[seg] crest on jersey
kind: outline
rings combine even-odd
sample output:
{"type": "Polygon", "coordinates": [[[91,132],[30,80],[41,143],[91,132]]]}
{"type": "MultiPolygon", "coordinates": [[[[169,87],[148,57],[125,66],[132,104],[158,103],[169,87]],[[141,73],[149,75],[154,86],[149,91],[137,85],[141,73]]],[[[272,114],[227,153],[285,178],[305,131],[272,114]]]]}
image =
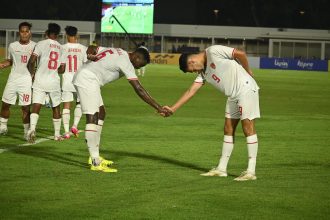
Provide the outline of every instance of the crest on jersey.
{"type": "Polygon", "coordinates": [[[211,63],[210,66],[212,69],[216,69],[216,65],[213,63],[211,63]]]}

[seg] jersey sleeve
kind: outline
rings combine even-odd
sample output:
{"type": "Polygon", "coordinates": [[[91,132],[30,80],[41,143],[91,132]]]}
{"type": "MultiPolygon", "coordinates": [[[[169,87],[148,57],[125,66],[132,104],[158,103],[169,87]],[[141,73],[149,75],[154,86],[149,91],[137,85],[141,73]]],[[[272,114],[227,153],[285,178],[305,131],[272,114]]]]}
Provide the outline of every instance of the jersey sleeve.
{"type": "Polygon", "coordinates": [[[67,58],[67,49],[66,48],[62,46],[60,52],[61,50],[61,56],[59,62],[60,60],[60,65],[62,65],[66,64],[67,58]]]}
{"type": "Polygon", "coordinates": [[[208,48],[208,52],[213,56],[222,59],[233,59],[233,54],[235,50],[235,49],[230,47],[219,45],[215,45],[208,48]]]}
{"type": "Polygon", "coordinates": [[[194,82],[196,83],[200,83],[204,84],[205,81],[201,75],[200,73],[196,78],[194,82]]]}
{"type": "Polygon", "coordinates": [[[13,56],[12,56],[14,49],[13,51],[13,46],[11,43],[8,48],[8,52],[7,57],[8,60],[13,60],[13,56]]]}
{"type": "Polygon", "coordinates": [[[121,72],[125,75],[128,80],[135,80],[139,78],[136,75],[135,70],[132,64],[129,60],[130,59],[126,58],[122,57],[123,58],[119,61],[120,63],[120,68],[121,72]]]}
{"type": "Polygon", "coordinates": [[[83,55],[82,59],[83,63],[86,63],[88,61],[87,56],[87,50],[88,48],[82,45],[82,50],[83,52],[82,57],[83,55]]]}
{"type": "Polygon", "coordinates": [[[38,43],[37,43],[32,54],[39,57],[40,56],[41,56],[43,48],[42,49],[42,44],[38,43]]]}

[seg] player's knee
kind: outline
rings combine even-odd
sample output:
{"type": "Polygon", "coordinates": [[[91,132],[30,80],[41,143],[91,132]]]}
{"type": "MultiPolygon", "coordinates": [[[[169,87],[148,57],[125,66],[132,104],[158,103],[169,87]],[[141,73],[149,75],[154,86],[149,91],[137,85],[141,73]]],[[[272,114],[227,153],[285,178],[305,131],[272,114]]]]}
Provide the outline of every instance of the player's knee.
{"type": "Polygon", "coordinates": [[[235,131],[234,127],[230,125],[226,124],[225,123],[224,130],[224,135],[233,136],[235,131]]]}

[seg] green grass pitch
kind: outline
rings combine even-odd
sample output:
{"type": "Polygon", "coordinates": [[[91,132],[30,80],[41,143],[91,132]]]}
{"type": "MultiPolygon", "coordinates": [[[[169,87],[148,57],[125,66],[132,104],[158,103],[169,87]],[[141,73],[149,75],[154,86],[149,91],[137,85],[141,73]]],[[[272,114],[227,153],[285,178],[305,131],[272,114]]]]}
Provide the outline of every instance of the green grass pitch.
{"type": "MultiPolygon", "coordinates": [[[[257,163],[257,180],[250,182],[236,182],[232,180],[247,167],[247,153],[244,135],[239,126],[234,150],[228,168],[229,178],[203,177],[198,175],[217,165],[222,144],[225,97],[209,85],[204,86],[194,98],[171,118],[162,118],[156,115],[153,109],[139,99],[127,81],[123,79],[105,86],[102,91],[107,110],[107,115],[103,130],[101,145],[101,154],[105,157],[114,160],[119,171],[116,175],[89,171],[87,164],[88,154],[83,132],[78,139],[72,139],[59,143],[51,140],[29,146],[17,146],[24,143],[22,136],[23,130],[20,118],[20,109],[16,106],[12,108],[8,135],[0,137],[0,148],[6,150],[0,154],[0,219],[177,219],[329,219],[330,211],[330,84],[329,73],[268,70],[254,70],[255,77],[261,87],[260,98],[262,118],[256,122],[259,139],[259,151],[257,163]]],[[[141,82],[154,98],[163,104],[173,104],[190,85],[194,78],[193,74],[181,74],[176,66],[148,65],[145,77],[141,78],[141,82]]],[[[44,138],[53,134],[50,109],[42,108],[37,131],[38,138],[44,138]]],[[[9,70],[4,70],[0,75],[1,94],[5,85],[9,70]]],[[[85,118],[80,123],[80,129],[84,128],[85,118]]]]}

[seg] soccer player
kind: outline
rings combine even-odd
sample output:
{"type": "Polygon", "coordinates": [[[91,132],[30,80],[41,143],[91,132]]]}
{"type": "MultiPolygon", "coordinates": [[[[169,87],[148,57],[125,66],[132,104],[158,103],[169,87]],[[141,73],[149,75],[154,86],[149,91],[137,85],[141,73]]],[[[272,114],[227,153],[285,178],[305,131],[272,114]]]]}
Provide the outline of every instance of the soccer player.
{"type": "Polygon", "coordinates": [[[88,58],[95,61],[86,64],[74,75],[73,83],[75,86],[81,103],[82,113],[86,115],[86,120],[85,135],[87,144],[91,159],[91,170],[106,172],[117,172],[117,170],[108,166],[111,162],[100,157],[99,152],[100,132],[98,124],[100,106],[103,106],[103,102],[100,90],[100,87],[106,84],[114,81],[124,76],[128,79],[128,81],[140,98],[158,111],[158,112],[167,116],[172,113],[165,109],[154,100],[141,85],[135,73],[135,68],[140,68],[150,62],[149,52],[144,48],[139,48],[130,54],[119,48],[108,48],[100,47],[94,52],[89,49],[94,46],[89,46],[88,51],[88,58]]]}
{"type": "Polygon", "coordinates": [[[62,76],[62,98],[63,106],[62,117],[64,129],[65,133],[63,137],[66,139],[70,138],[69,126],[70,122],[70,112],[71,102],[73,102],[75,97],[77,103],[74,112],[74,120],[73,124],[71,128],[71,131],[77,138],[78,134],[78,124],[82,115],[81,108],[79,101],[77,97],[76,91],[72,83],[73,76],[77,71],[83,64],[85,62],[87,62],[87,47],[83,46],[82,44],[78,43],[77,28],[72,26],[67,26],[65,29],[66,34],[68,43],[62,45],[66,55],[66,68],[64,73],[62,76]]]}
{"type": "Polygon", "coordinates": [[[2,69],[12,65],[12,68],[5,88],[3,93],[2,100],[2,104],[0,116],[0,134],[6,134],[8,130],[7,125],[8,120],[10,115],[10,106],[15,104],[17,96],[18,95],[19,100],[18,104],[22,106],[22,118],[24,129],[24,138],[26,139],[29,127],[30,121],[30,113],[31,95],[32,79],[30,74],[27,68],[27,63],[31,55],[36,43],[30,40],[31,38],[31,30],[32,24],[27,22],[23,22],[19,24],[19,41],[14,42],[9,45],[8,52],[8,56],[6,60],[0,63],[0,69],[2,69]]]}
{"type": "Polygon", "coordinates": [[[43,40],[37,43],[28,63],[28,68],[34,80],[32,88],[33,88],[33,101],[32,112],[30,116],[30,128],[28,132],[28,140],[31,144],[35,142],[36,134],[36,127],[39,117],[39,113],[42,105],[45,103],[45,99],[48,93],[51,100],[53,113],[54,136],[54,140],[59,141],[64,139],[60,134],[61,120],[60,106],[61,100],[60,78],[58,74],[65,72],[65,60],[63,57],[63,51],[61,44],[57,40],[59,34],[61,29],[59,25],[55,23],[49,23],[48,26],[47,35],[48,39],[43,40]],[[35,64],[38,58],[39,62],[37,72],[35,72],[35,64]]]}
{"type": "Polygon", "coordinates": [[[224,137],[222,153],[218,166],[208,172],[200,175],[207,176],[214,176],[227,177],[227,165],[233,149],[235,132],[237,125],[241,120],[243,131],[246,137],[248,152],[248,168],[238,177],[234,179],[237,181],[256,180],[255,170],[258,145],[258,141],[256,132],[254,119],[260,118],[258,85],[252,76],[252,72],[249,67],[248,61],[245,53],[237,49],[219,45],[215,45],[198,54],[182,54],[179,59],[180,69],[184,72],[194,72],[199,74],[192,85],[174,105],[170,107],[165,107],[173,112],[177,111],[180,107],[192,98],[200,88],[204,85],[205,81],[211,84],[217,89],[222,92],[228,97],[225,112],[224,137]]]}

